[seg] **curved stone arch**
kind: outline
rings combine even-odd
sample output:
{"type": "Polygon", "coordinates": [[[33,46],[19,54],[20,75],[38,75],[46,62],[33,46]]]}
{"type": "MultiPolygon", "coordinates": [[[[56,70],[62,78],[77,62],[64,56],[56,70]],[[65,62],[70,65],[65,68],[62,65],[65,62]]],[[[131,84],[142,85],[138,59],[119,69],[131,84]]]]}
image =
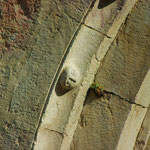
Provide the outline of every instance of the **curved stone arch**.
{"type": "Polygon", "coordinates": [[[144,150],[148,150],[150,146],[149,140],[150,136],[150,107],[149,109],[150,101],[150,70],[149,70],[145,77],[143,82],[140,88],[136,98],[136,103],[137,103],[143,106],[144,107],[148,108],[147,109],[146,113],[143,119],[142,125],[138,134],[135,145],[134,150],[142,149],[144,150]]]}
{"type": "Polygon", "coordinates": [[[133,104],[133,105],[127,119],[121,134],[118,145],[117,150],[127,150],[125,149],[132,150],[136,150],[140,149],[144,150],[147,144],[149,136],[150,136],[150,126],[149,124],[150,120],[150,116],[148,108],[150,104],[150,70],[149,70],[146,75],[140,88],[138,92],[135,100],[135,104],[133,104]],[[136,139],[137,141],[137,145],[135,145],[136,143],[136,139]],[[147,127],[147,128],[144,127],[148,126],[147,127]],[[138,143],[141,142],[143,143],[138,143]],[[138,139],[137,137],[138,135],[138,139]],[[144,128],[146,129],[143,129],[144,128]]]}
{"type": "MultiPolygon", "coordinates": [[[[112,24],[109,29],[107,25],[104,29],[100,30],[104,25],[103,15],[99,20],[98,24],[95,24],[97,18],[100,14],[105,12],[106,16],[106,22],[112,14],[106,10],[114,8],[114,5],[110,5],[109,7],[103,8],[103,10],[97,10],[97,6],[99,1],[96,1],[95,5],[88,15],[85,21],[81,26],[79,31],[75,38],[70,48],[71,49],[64,64],[62,69],[69,64],[73,63],[77,63],[78,67],[81,69],[85,69],[83,77],[82,82],[78,87],[70,91],[63,91],[58,82],[55,86],[53,90],[48,104],[46,110],[45,115],[42,120],[42,122],[37,133],[37,140],[35,144],[35,149],[38,150],[43,148],[45,150],[51,147],[55,147],[57,149],[65,150],[69,148],[78,122],[79,117],[81,113],[84,101],[88,90],[94,79],[94,75],[95,75],[102,61],[110,47],[115,38],[120,27],[133,7],[137,0],[132,1],[128,0],[124,5],[120,12],[120,14],[116,13],[113,17],[112,24]],[[83,54],[84,50],[87,55],[87,57],[81,61],[86,61],[80,64],[83,54]],[[97,40],[100,41],[100,45],[98,49],[97,45],[97,40]],[[59,95],[60,89],[63,93],[59,95]],[[89,62],[85,59],[89,57],[89,62]],[[45,140],[45,144],[40,143],[45,140]],[[94,13],[95,17],[92,17],[94,13]],[[59,91],[57,94],[57,89],[59,91]],[[92,51],[92,56],[91,54],[92,51]]],[[[115,10],[118,11],[115,6],[115,10]]]]}
{"type": "Polygon", "coordinates": [[[145,0],[73,0],[45,0],[41,1],[37,0],[24,0],[22,3],[18,0],[3,0],[0,4],[5,7],[0,8],[0,16],[2,32],[0,36],[1,43],[0,50],[1,57],[0,72],[0,115],[0,149],[28,149],[32,148],[37,150],[65,150],[69,149],[74,150],[100,150],[98,149],[110,150],[114,149],[121,150],[150,150],[150,110],[149,106],[150,98],[150,67],[149,54],[150,41],[149,35],[150,15],[149,10],[150,2],[145,0]]]}
{"type": "Polygon", "coordinates": [[[136,5],[118,34],[121,37],[123,34],[123,38],[119,41],[117,37],[116,38],[107,54],[103,63],[97,73],[96,78],[96,82],[104,85],[104,89],[108,95],[109,101],[102,98],[96,98],[90,95],[88,99],[87,97],[87,102],[83,109],[82,115],[78,124],[72,145],[77,149],[93,149],[94,145],[92,145],[92,141],[95,145],[95,149],[104,149],[131,150],[136,149],[134,150],[144,149],[148,150],[150,141],[149,136],[149,114],[150,92],[150,74],[149,67],[150,69],[149,56],[149,46],[148,42],[144,43],[141,41],[147,41],[148,33],[148,27],[145,25],[149,23],[149,20],[146,19],[147,23],[141,21],[137,16],[141,16],[145,17],[145,13],[149,11],[147,7],[147,2],[143,1],[139,1],[137,5],[136,5]],[[125,51],[129,52],[129,59],[124,60],[122,55],[117,54],[123,52],[118,50],[120,45],[117,43],[122,41],[124,47],[120,47],[125,51]],[[97,122],[94,126],[91,125],[97,120],[92,119],[92,115],[89,115],[94,111],[93,117],[98,119],[104,123],[97,122]],[[124,80],[124,73],[128,68],[129,78],[124,80]],[[142,34],[138,36],[144,39],[139,39],[133,35],[137,35],[137,31],[142,34]],[[90,129],[94,132],[93,135],[93,139],[89,137],[90,133],[90,129]],[[108,128],[113,125],[117,127],[113,127],[114,132],[108,128]],[[85,127],[84,125],[85,121],[91,128],[85,127]],[[102,117],[108,117],[105,119],[101,119],[99,116],[103,113],[102,117]],[[134,78],[134,83],[127,86],[129,82],[133,82],[134,78]],[[103,134],[99,139],[98,134],[103,134]],[[100,108],[101,113],[97,114],[100,108]],[[120,63],[124,61],[124,66],[120,63]],[[97,128],[92,130],[92,126],[97,128]],[[104,142],[101,144],[96,144],[99,142],[104,142]],[[137,67],[139,64],[140,68],[138,70],[137,67]],[[127,48],[127,43],[130,43],[128,47],[127,48]],[[97,108],[97,112],[93,110],[97,108]],[[103,107],[98,107],[99,104],[103,107]],[[122,128],[117,128],[122,125],[122,128]],[[122,73],[118,74],[120,70],[122,73]],[[98,138],[99,141],[94,140],[98,138]],[[94,131],[98,131],[96,134],[94,131]],[[99,128],[98,130],[98,125],[100,125],[99,128]],[[138,21],[139,26],[137,26],[138,21]],[[117,143],[112,143],[115,141],[117,143]],[[134,23],[131,22],[134,20],[134,23]],[[136,25],[134,25],[135,21],[136,25]],[[118,68],[122,68],[119,70],[118,68]],[[127,106],[127,102],[129,106],[127,106]],[[123,109],[122,111],[119,109],[123,109]]]}

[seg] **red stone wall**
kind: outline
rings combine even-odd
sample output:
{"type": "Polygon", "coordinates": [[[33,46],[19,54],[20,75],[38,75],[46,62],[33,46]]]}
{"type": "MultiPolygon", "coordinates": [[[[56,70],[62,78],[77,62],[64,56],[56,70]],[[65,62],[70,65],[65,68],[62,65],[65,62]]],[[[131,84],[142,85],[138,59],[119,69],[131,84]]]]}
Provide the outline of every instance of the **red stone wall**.
{"type": "Polygon", "coordinates": [[[0,3],[0,51],[1,53],[5,53],[7,51],[13,49],[13,47],[20,46],[24,43],[24,41],[29,33],[29,32],[32,22],[34,22],[34,17],[40,6],[40,0],[10,0],[4,1],[6,0],[1,0],[0,3]]]}

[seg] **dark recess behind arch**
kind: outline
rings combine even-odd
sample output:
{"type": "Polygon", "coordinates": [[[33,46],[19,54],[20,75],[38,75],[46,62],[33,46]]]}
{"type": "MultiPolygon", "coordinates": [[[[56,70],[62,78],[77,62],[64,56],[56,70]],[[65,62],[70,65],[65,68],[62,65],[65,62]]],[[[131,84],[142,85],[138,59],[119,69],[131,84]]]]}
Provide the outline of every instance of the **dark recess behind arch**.
{"type": "Polygon", "coordinates": [[[105,7],[110,4],[116,1],[117,0],[99,0],[98,8],[100,9],[105,7]]]}

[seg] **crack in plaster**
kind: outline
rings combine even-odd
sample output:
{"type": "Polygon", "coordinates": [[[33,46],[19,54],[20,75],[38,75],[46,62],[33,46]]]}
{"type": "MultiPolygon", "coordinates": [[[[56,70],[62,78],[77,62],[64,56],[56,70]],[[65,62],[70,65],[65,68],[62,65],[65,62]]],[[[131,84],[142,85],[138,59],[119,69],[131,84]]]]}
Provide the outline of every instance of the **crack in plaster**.
{"type": "Polygon", "coordinates": [[[91,29],[107,37],[108,38],[113,38],[104,33],[88,25],[83,22],[85,21],[81,21],[81,22],[77,20],[77,19],[70,15],[66,13],[67,16],[78,23],[79,23],[89,28],[90,29],[91,29]]]}
{"type": "Polygon", "coordinates": [[[123,100],[131,104],[134,104],[143,108],[148,108],[144,106],[135,102],[133,102],[129,99],[123,97],[113,92],[108,91],[104,90],[104,91],[106,94],[110,94],[118,97],[122,100],[123,100]]]}
{"type": "Polygon", "coordinates": [[[111,116],[113,116],[113,112],[109,103],[108,103],[107,107],[109,110],[111,114],[111,116]]]}
{"type": "Polygon", "coordinates": [[[97,32],[98,32],[103,35],[107,37],[108,38],[113,38],[104,33],[88,25],[84,23],[82,23],[82,24],[91,29],[97,32]]]}
{"type": "Polygon", "coordinates": [[[54,130],[47,128],[44,127],[43,129],[47,130],[56,134],[58,134],[62,136],[63,139],[65,136],[69,136],[65,133],[63,133],[59,131],[54,130]]]}

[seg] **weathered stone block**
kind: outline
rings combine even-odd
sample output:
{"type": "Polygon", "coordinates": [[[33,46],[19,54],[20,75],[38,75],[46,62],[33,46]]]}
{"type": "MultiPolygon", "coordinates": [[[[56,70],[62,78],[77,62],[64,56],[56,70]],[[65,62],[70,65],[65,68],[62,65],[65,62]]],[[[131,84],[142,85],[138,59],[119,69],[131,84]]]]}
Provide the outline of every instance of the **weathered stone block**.
{"type": "Polygon", "coordinates": [[[123,100],[116,96],[108,94],[106,97],[103,97],[99,98],[94,95],[93,91],[88,94],[90,94],[87,98],[82,111],[76,131],[73,138],[71,150],[84,150],[82,149],[91,150],[114,150],[117,146],[118,142],[126,120],[130,111],[131,107],[131,104],[123,100]]]}
{"type": "Polygon", "coordinates": [[[149,29],[148,25],[150,24],[150,20],[146,17],[145,21],[145,16],[149,16],[150,14],[148,2],[147,1],[147,5],[145,1],[141,1],[136,4],[136,5],[122,26],[106,57],[103,63],[99,69],[96,80],[97,83],[103,86],[105,90],[115,93],[120,96],[133,102],[137,93],[150,66],[150,49],[149,51],[150,44],[149,29]]]}

